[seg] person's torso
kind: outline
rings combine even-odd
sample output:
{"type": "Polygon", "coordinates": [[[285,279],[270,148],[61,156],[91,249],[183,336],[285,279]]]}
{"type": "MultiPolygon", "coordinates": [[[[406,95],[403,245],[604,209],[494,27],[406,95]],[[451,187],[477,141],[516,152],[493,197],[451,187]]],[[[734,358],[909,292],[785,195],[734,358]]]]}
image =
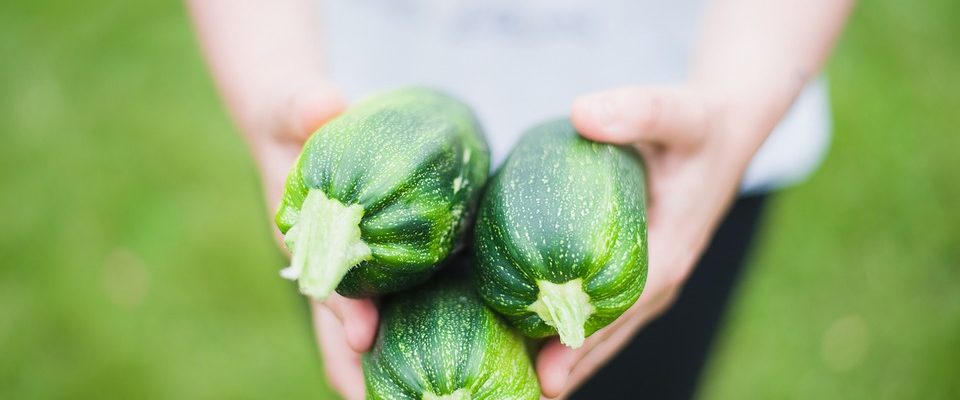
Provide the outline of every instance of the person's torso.
{"type": "MultiPolygon", "coordinates": [[[[507,1],[497,0],[325,0],[320,10],[329,77],[353,99],[398,86],[424,85],[444,90],[465,100],[475,109],[487,133],[495,165],[502,161],[523,131],[543,121],[568,114],[573,100],[579,95],[629,84],[667,84],[681,82],[686,75],[703,5],[698,1],[601,0],[595,1],[546,0],[507,1]]],[[[747,191],[782,185],[801,178],[816,166],[825,149],[828,135],[825,91],[820,83],[815,83],[802,95],[788,116],[759,152],[745,177],[744,186],[747,191]]]]}

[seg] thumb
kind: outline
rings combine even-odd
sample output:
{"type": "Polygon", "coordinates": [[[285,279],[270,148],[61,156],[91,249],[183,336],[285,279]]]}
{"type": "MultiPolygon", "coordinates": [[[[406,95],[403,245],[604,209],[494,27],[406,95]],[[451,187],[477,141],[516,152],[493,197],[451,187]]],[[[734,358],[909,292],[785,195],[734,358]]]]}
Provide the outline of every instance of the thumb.
{"type": "Polygon", "coordinates": [[[578,131],[586,138],[597,141],[619,144],[628,144],[643,141],[669,145],[689,145],[697,143],[704,130],[705,111],[702,103],[689,90],[673,87],[664,88],[639,86],[629,86],[581,96],[572,105],[571,120],[578,131]]]}
{"type": "Polygon", "coordinates": [[[375,305],[371,299],[349,299],[333,292],[324,303],[314,303],[317,305],[325,307],[333,313],[342,325],[346,341],[353,351],[360,353],[366,352],[372,347],[376,334],[379,316],[375,305]]]}
{"type": "Polygon", "coordinates": [[[280,132],[282,138],[302,144],[312,133],[344,110],[347,103],[345,97],[337,90],[328,86],[321,86],[313,89],[303,91],[290,97],[286,104],[281,105],[284,109],[280,110],[282,128],[280,132]]]}
{"type": "Polygon", "coordinates": [[[273,205],[279,204],[286,177],[309,137],[322,125],[346,109],[346,101],[339,91],[327,86],[318,86],[314,89],[301,91],[278,102],[272,107],[272,116],[268,124],[262,127],[267,132],[269,140],[265,142],[256,141],[252,144],[254,155],[260,165],[262,178],[267,192],[268,204],[273,205]]]}

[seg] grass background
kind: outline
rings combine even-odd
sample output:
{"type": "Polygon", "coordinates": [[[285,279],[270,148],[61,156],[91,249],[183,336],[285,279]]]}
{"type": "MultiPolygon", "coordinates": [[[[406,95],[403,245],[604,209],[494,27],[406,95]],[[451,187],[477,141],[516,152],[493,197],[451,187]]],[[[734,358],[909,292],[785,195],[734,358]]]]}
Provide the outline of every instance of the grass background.
{"type": "MultiPolygon", "coordinates": [[[[304,304],[276,274],[285,261],[274,246],[254,168],[216,96],[179,1],[132,1],[6,2],[0,7],[0,366],[0,398],[330,398],[308,326],[304,304]]],[[[780,194],[773,203],[763,238],[742,286],[699,395],[705,399],[799,398],[960,399],[960,324],[960,94],[960,3],[949,0],[914,2],[875,0],[861,2],[829,67],[836,124],[834,146],[823,167],[808,183],[780,194]]]]}

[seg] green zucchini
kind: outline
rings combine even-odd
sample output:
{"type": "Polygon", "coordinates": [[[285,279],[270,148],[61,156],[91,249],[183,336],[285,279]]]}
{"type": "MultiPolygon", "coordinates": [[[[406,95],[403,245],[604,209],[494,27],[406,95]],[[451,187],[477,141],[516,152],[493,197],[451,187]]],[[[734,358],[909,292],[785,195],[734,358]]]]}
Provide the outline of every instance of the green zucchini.
{"type": "Polygon", "coordinates": [[[489,151],[478,122],[468,107],[452,97],[429,89],[411,88],[392,91],[359,102],[315,132],[305,145],[288,178],[276,221],[291,252],[291,266],[282,272],[283,277],[298,280],[301,293],[322,301],[335,289],[344,296],[361,297],[398,291],[424,281],[458,245],[489,172],[489,151]]]}
{"type": "Polygon", "coordinates": [[[647,262],[645,199],[645,172],[637,154],[626,148],[592,142],[582,138],[567,120],[556,120],[537,126],[523,136],[489,185],[479,208],[474,238],[480,294],[490,307],[502,314],[527,336],[538,338],[559,334],[561,341],[571,348],[578,348],[586,337],[615,320],[639,298],[646,278],[647,262]]]}
{"type": "Polygon", "coordinates": [[[399,400],[465,400],[540,399],[540,391],[536,376],[522,336],[512,329],[477,297],[472,282],[450,277],[444,272],[444,276],[415,291],[404,292],[388,297],[383,307],[379,333],[373,349],[363,357],[363,368],[368,399],[399,400]]]}

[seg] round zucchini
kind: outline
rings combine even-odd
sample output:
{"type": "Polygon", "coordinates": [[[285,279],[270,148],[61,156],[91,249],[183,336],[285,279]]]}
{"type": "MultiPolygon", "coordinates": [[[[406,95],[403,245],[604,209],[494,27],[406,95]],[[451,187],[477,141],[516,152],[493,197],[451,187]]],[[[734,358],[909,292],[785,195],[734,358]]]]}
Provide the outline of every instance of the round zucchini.
{"type": "Polygon", "coordinates": [[[392,91],[359,102],[315,132],[307,142],[288,177],[282,201],[276,216],[276,222],[291,253],[291,266],[282,272],[282,276],[298,281],[301,292],[321,301],[334,290],[348,297],[362,297],[398,291],[424,281],[457,246],[489,172],[489,151],[478,122],[468,107],[452,97],[429,89],[411,88],[392,91]]]}
{"type": "Polygon", "coordinates": [[[480,295],[490,307],[502,314],[526,335],[537,338],[559,334],[561,341],[572,349],[581,346],[585,338],[613,321],[634,304],[642,292],[647,270],[645,199],[645,174],[638,155],[630,149],[592,142],[581,137],[566,119],[541,124],[525,134],[491,182],[481,202],[474,237],[480,295]]]}
{"type": "Polygon", "coordinates": [[[491,399],[535,400],[540,398],[540,391],[536,376],[522,336],[507,325],[478,298],[471,282],[445,277],[414,291],[404,292],[388,298],[383,309],[379,334],[372,351],[362,358],[368,399],[401,400],[472,400],[491,399]]]}

